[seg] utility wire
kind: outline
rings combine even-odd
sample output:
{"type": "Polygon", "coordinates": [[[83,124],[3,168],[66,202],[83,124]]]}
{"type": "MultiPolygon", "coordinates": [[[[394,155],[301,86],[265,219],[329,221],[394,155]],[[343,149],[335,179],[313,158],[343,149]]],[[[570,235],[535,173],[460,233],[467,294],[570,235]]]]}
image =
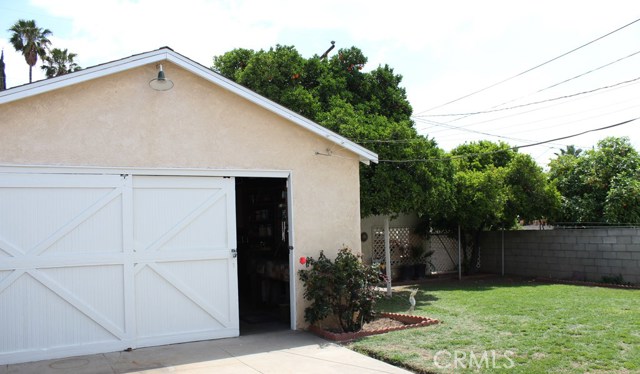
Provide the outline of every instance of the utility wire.
{"type": "Polygon", "coordinates": [[[428,112],[451,104],[487,90],[530,72],[541,67],[557,60],[596,42],[617,32],[640,21],[640,18],[635,20],[608,33],[580,46],[551,59],[537,65],[524,71],[481,89],[475,91],[458,98],[423,111],[417,114],[428,112]]]}
{"type": "MultiPolygon", "coordinates": [[[[575,116],[590,112],[610,107],[613,105],[608,105],[583,111],[548,118],[544,118],[531,121],[514,124],[498,128],[493,128],[491,131],[505,133],[506,135],[513,134],[509,130],[513,128],[519,135],[527,133],[544,131],[548,129],[554,129],[575,123],[593,120],[614,114],[620,114],[634,109],[633,115],[637,115],[638,105],[636,103],[638,99],[629,99],[624,102],[634,101],[634,105],[629,106],[613,110],[605,113],[601,113],[585,117],[577,117],[575,116]],[[560,122],[550,122],[550,124],[545,126],[530,126],[534,124],[547,123],[550,121],[567,117],[571,117],[576,119],[560,122]]],[[[456,129],[447,128],[436,131],[428,132],[431,137],[435,133],[454,130],[463,131],[467,128],[462,126],[456,129]]],[[[459,137],[459,134],[448,133],[437,137],[438,140],[459,137]]]]}
{"type": "MultiPolygon", "coordinates": [[[[632,57],[640,53],[640,50],[635,52],[628,55],[606,64],[590,70],[570,78],[560,82],[554,84],[539,90],[534,93],[539,93],[544,91],[558,86],[573,80],[584,76],[612,65],[616,63],[632,57]]],[[[504,104],[499,104],[502,105],[504,104]]]]}
{"type": "MultiPolygon", "coordinates": [[[[614,84],[576,93],[548,99],[513,106],[504,108],[499,108],[473,112],[461,113],[436,114],[430,115],[416,115],[415,118],[430,117],[440,117],[463,116],[467,117],[473,115],[491,113],[515,109],[548,102],[560,100],[582,95],[587,94],[614,87],[634,82],[640,80],[640,76],[636,78],[620,82],[614,84]]],[[[635,53],[640,53],[639,51],[635,53]]],[[[554,86],[550,86],[549,88],[554,86]]]]}
{"type": "Polygon", "coordinates": [[[640,117],[636,117],[622,122],[594,129],[587,130],[582,132],[569,135],[552,139],[539,142],[516,146],[496,151],[486,152],[470,153],[440,158],[418,159],[396,160],[378,160],[379,163],[385,162],[388,163],[406,163],[419,162],[442,161],[447,161],[455,159],[498,153],[510,150],[517,150],[523,148],[531,147],[554,142],[575,137],[589,133],[600,131],[624,125],[637,120],[640,119],[640,117]]]}
{"type": "MultiPolygon", "coordinates": [[[[566,102],[560,102],[552,104],[547,105],[547,106],[529,109],[525,111],[507,114],[499,117],[491,118],[485,120],[464,125],[463,125],[458,128],[465,128],[479,125],[491,122],[493,122],[513,117],[521,116],[525,114],[542,110],[551,108],[560,105],[566,104],[566,102]]],[[[567,115],[562,115],[555,117],[537,120],[532,122],[524,123],[526,124],[550,120],[551,119],[569,116],[567,115]]],[[[629,87],[627,86],[618,86],[609,89],[616,90],[622,88],[629,87]]],[[[450,124],[453,122],[466,117],[459,118],[445,123],[450,124]]],[[[430,135],[447,130],[443,129],[435,132],[431,132],[430,135]]],[[[582,113],[588,111],[595,110],[592,108],[580,111],[582,113]]],[[[573,100],[580,100],[585,98],[587,96],[582,96],[573,100]]],[[[522,125],[522,124],[504,127],[507,128],[512,127],[516,127],[522,125]]],[[[636,81],[635,83],[631,83],[629,86],[640,83],[640,81],[636,81]]],[[[595,94],[607,93],[602,91],[595,94]]],[[[420,119],[420,117],[417,117],[416,120],[420,119]]],[[[607,105],[606,107],[611,106],[607,105]]]]}
{"type": "MultiPolygon", "coordinates": [[[[440,131],[455,130],[459,131],[479,134],[512,141],[525,142],[531,142],[532,140],[517,138],[480,131],[471,129],[464,126],[458,126],[448,123],[444,123],[422,118],[413,118],[419,123],[444,128],[440,131]]],[[[394,144],[405,143],[403,144],[418,142],[428,140],[428,136],[435,132],[431,132],[427,135],[420,135],[420,138],[398,139],[353,139],[353,141],[359,144],[379,143],[394,144]]],[[[541,129],[554,128],[563,125],[596,118],[622,111],[619,109],[614,112],[609,112],[586,118],[577,119],[573,121],[553,124],[551,127],[546,127],[541,129]]],[[[504,130],[513,127],[521,127],[525,125],[568,116],[568,114],[551,118],[546,118],[526,123],[521,123],[497,129],[495,130],[504,130]]],[[[564,147],[567,144],[555,143],[550,143],[551,145],[564,147]]],[[[621,110],[623,111],[638,107],[634,105],[621,110]]],[[[539,131],[540,127],[529,131],[539,131]]],[[[591,110],[605,108],[603,107],[589,109],[591,110]]],[[[417,128],[417,130],[423,130],[426,128],[417,128]]],[[[519,130],[518,133],[523,133],[523,130],[519,130]]],[[[612,106],[608,104],[606,107],[612,106]]],[[[584,113],[584,110],[579,113],[584,113]]],[[[633,101],[634,99],[626,101],[633,101]]]]}
{"type": "MultiPolygon", "coordinates": [[[[423,123],[433,125],[433,126],[444,127],[445,129],[458,130],[460,131],[474,133],[502,139],[513,141],[526,142],[530,142],[531,140],[524,139],[520,138],[515,138],[507,136],[494,134],[476,130],[466,128],[462,127],[434,121],[429,120],[417,119],[419,121],[423,123]]],[[[563,144],[553,144],[556,146],[566,146],[563,144]]]]}
{"type": "MultiPolygon", "coordinates": [[[[598,67],[557,83],[555,83],[547,87],[541,89],[535,92],[509,100],[500,104],[494,105],[490,109],[498,108],[502,106],[522,99],[526,97],[534,95],[558,86],[599,70],[612,65],[616,63],[632,57],[640,53],[639,51],[633,53],[601,66],[598,67]]],[[[473,114],[469,114],[448,122],[454,122],[468,117],[473,114]]]]}
{"type": "Polygon", "coordinates": [[[531,147],[543,144],[575,137],[589,133],[599,131],[616,127],[638,120],[640,117],[635,118],[631,119],[611,125],[599,128],[587,130],[582,132],[545,141],[514,147],[514,149],[524,148],[531,147]]]}

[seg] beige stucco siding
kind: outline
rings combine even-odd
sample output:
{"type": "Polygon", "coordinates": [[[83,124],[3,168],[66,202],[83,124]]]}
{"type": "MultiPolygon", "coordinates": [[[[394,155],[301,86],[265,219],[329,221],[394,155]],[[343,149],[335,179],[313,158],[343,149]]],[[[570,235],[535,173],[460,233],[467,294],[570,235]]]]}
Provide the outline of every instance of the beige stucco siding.
{"type": "MultiPolygon", "coordinates": [[[[152,64],[39,95],[0,105],[0,164],[19,165],[47,165],[152,168],[198,168],[264,170],[290,170],[292,174],[294,228],[296,256],[317,256],[321,249],[333,254],[343,244],[360,251],[360,233],[358,156],[283,118],[170,63],[164,63],[166,76],[174,81],[175,86],[171,91],[159,92],[151,89],[147,82],[157,74],[156,66],[152,64]],[[318,156],[315,151],[325,152],[330,148],[338,157],[318,156]]],[[[298,325],[303,324],[302,289],[298,287],[298,325]]]]}

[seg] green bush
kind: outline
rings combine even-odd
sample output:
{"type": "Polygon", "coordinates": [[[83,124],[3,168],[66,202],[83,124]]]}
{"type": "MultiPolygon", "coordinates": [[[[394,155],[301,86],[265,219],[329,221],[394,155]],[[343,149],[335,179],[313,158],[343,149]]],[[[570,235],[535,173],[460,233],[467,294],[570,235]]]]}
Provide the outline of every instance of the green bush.
{"type": "Polygon", "coordinates": [[[619,285],[631,285],[631,283],[630,282],[626,282],[621,274],[617,274],[619,275],[603,276],[602,275],[601,283],[619,285]]]}
{"type": "Polygon", "coordinates": [[[305,310],[305,320],[311,324],[315,324],[328,318],[335,318],[343,332],[352,332],[359,331],[365,323],[373,320],[375,316],[375,304],[380,295],[375,291],[375,287],[379,280],[379,270],[371,266],[364,265],[358,256],[354,255],[348,248],[344,248],[339,251],[334,263],[321,252],[317,260],[311,257],[306,257],[306,269],[299,270],[298,274],[305,287],[304,298],[312,302],[305,310]]]}

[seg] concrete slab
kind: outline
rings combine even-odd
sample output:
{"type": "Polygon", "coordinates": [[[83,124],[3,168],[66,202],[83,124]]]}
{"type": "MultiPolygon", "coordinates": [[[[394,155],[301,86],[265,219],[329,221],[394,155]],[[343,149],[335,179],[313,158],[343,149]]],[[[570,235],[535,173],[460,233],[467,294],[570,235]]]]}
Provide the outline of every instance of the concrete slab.
{"type": "Polygon", "coordinates": [[[225,374],[244,373],[354,373],[410,373],[404,370],[360,354],[306,332],[299,331],[281,330],[240,336],[235,338],[206,341],[137,349],[130,352],[116,352],[70,358],[0,366],[0,374],[28,374],[97,373],[143,373],[147,374],[164,373],[221,373],[225,374]]]}

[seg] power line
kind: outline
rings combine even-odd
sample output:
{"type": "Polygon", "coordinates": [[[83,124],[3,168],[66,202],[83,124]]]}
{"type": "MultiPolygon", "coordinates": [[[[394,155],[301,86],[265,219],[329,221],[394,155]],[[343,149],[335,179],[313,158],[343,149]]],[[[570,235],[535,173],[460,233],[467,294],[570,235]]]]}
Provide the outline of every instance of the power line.
{"type": "MultiPolygon", "coordinates": [[[[470,129],[463,127],[452,125],[446,123],[442,123],[434,121],[422,119],[416,119],[417,121],[448,129],[479,134],[512,141],[528,142],[532,141],[527,139],[508,137],[510,136],[498,135],[494,134],[476,130],[470,129]]],[[[566,146],[563,144],[554,144],[557,146],[566,146]]]]}
{"type": "Polygon", "coordinates": [[[587,130],[582,132],[570,135],[557,138],[536,143],[529,144],[515,147],[516,149],[530,147],[543,144],[575,137],[589,133],[594,132],[600,131],[620,126],[640,119],[640,116],[632,119],[621,122],[611,125],[599,128],[587,130]]]}
{"type": "Polygon", "coordinates": [[[509,77],[491,85],[458,98],[423,111],[418,113],[419,114],[431,111],[448,105],[485,91],[492,88],[537,69],[548,64],[568,55],[585,47],[598,41],[619,31],[640,21],[640,18],[639,18],[631,22],[612,31],[593,40],[560,55],[535,66],[517,74],[509,77]]]}
{"type": "MultiPolygon", "coordinates": [[[[492,137],[501,138],[507,140],[528,142],[532,140],[529,140],[509,137],[493,134],[471,129],[467,129],[465,128],[429,120],[419,118],[415,119],[426,124],[431,124],[435,126],[440,126],[449,129],[457,130],[484,135],[492,137]]],[[[410,143],[417,142],[425,140],[425,138],[412,138],[408,139],[372,139],[352,140],[358,144],[377,143],[395,144],[410,143]]]]}
{"type": "MultiPolygon", "coordinates": [[[[559,123],[553,123],[539,127],[535,128],[521,129],[517,130],[517,134],[522,134],[547,130],[551,130],[559,128],[560,126],[564,126],[581,122],[590,121],[600,118],[612,115],[620,115],[620,113],[626,112],[630,110],[634,110],[634,114],[637,113],[638,105],[636,104],[627,107],[615,110],[586,117],[578,118],[572,120],[566,121],[559,123]]],[[[539,123],[548,121],[551,119],[545,119],[537,121],[531,121],[527,124],[539,123]]],[[[511,126],[507,126],[499,130],[503,130],[511,128],[511,126]]],[[[563,117],[572,116],[571,114],[566,116],[560,116],[563,117]]],[[[627,101],[634,101],[632,99],[627,101]]]]}
{"type": "MultiPolygon", "coordinates": [[[[435,114],[431,115],[416,115],[415,118],[428,117],[441,117],[462,116],[466,117],[479,114],[484,114],[515,109],[535,105],[542,104],[548,102],[560,100],[591,93],[606,89],[612,88],[640,80],[640,76],[630,80],[619,82],[614,84],[576,93],[548,99],[513,106],[504,108],[499,108],[481,111],[462,113],[435,114]]],[[[639,51],[635,53],[640,53],[639,51]]]]}
{"type": "MultiPolygon", "coordinates": [[[[612,65],[616,63],[632,57],[640,53],[640,50],[633,53],[598,67],[559,82],[538,90],[538,91],[513,99],[507,101],[500,104],[495,105],[490,108],[491,109],[497,108],[502,106],[519,100],[529,96],[534,95],[563,84],[597,71],[612,65]]],[[[471,116],[471,114],[456,119],[449,122],[457,121],[471,116]]]]}
{"type": "MultiPolygon", "coordinates": [[[[498,128],[491,129],[494,131],[507,131],[508,135],[508,129],[515,128],[518,134],[522,134],[543,131],[548,129],[552,131],[558,128],[575,123],[589,121],[614,114],[622,115],[620,114],[634,109],[633,115],[637,115],[638,104],[619,109],[586,117],[580,117],[568,121],[551,123],[550,125],[542,127],[529,127],[525,129],[521,128],[524,126],[547,122],[561,118],[569,117],[573,117],[577,115],[586,113],[594,110],[598,110],[612,106],[613,105],[607,105],[605,106],[568,114],[566,114],[549,118],[544,118],[532,121],[518,123],[498,128]]],[[[447,134],[438,136],[439,140],[460,136],[456,134],[447,134]]],[[[637,102],[637,99],[630,99],[624,102],[630,101],[637,102]]],[[[457,130],[463,131],[465,127],[461,127],[457,130]]],[[[431,135],[439,131],[432,131],[430,134],[431,135]]],[[[620,102],[614,105],[622,104],[620,102]]],[[[443,129],[442,131],[447,131],[447,129],[443,129]]]]}
{"type": "MultiPolygon", "coordinates": [[[[525,111],[507,114],[499,117],[491,118],[485,120],[464,125],[458,127],[461,129],[501,120],[512,117],[522,116],[529,113],[551,108],[560,105],[568,104],[566,102],[559,102],[542,107],[530,109],[525,111]]],[[[577,114],[576,112],[572,114],[566,114],[549,118],[538,119],[538,120],[508,126],[500,129],[504,129],[512,127],[517,127],[528,124],[546,121],[553,119],[567,116],[577,114]]],[[[591,108],[584,110],[580,110],[580,113],[601,109],[611,106],[610,104],[603,107],[595,108],[591,108]]],[[[611,88],[611,90],[615,90],[628,87],[632,85],[640,82],[639,80],[627,86],[619,86],[611,88]]],[[[615,105],[629,101],[638,101],[635,97],[631,99],[614,104],[615,105]]],[[[448,131],[445,129],[429,133],[432,135],[439,132],[448,131]]],[[[458,119],[446,122],[447,125],[457,120],[458,119]]],[[[585,98],[584,96],[573,100],[581,100],[585,98]]],[[[604,92],[599,92],[595,94],[601,94],[604,92]]],[[[421,119],[417,116],[416,120],[421,119]]]]}
{"type": "MultiPolygon", "coordinates": [[[[539,90],[534,93],[539,93],[552,88],[556,87],[560,85],[589,74],[607,67],[624,60],[632,57],[640,53],[640,50],[635,52],[628,55],[606,64],[590,70],[570,78],[560,82],[554,84],[539,90]]],[[[504,104],[499,104],[502,105],[504,104]]]]}
{"type": "Polygon", "coordinates": [[[504,152],[510,150],[517,150],[523,148],[531,147],[567,139],[590,133],[604,130],[624,125],[640,119],[640,117],[636,117],[631,119],[614,124],[594,129],[592,129],[569,135],[552,139],[539,142],[516,146],[496,151],[486,152],[471,153],[452,156],[441,158],[416,159],[398,160],[378,160],[378,162],[395,163],[429,162],[434,161],[446,161],[461,158],[504,152]]]}
{"type": "MultiPolygon", "coordinates": [[[[478,134],[512,141],[525,142],[531,142],[532,140],[527,139],[510,137],[505,135],[498,135],[482,131],[475,130],[462,126],[457,126],[446,123],[439,122],[422,118],[414,118],[414,120],[421,123],[438,127],[442,127],[446,130],[454,130],[478,134]]],[[[424,135],[420,135],[426,138],[394,139],[353,139],[353,141],[359,144],[378,143],[389,144],[410,143],[422,141],[428,138],[424,135]]],[[[551,127],[555,128],[562,125],[597,118],[622,111],[619,109],[614,112],[610,112],[590,117],[577,119],[569,122],[564,122],[560,124],[553,124],[551,127]]],[[[513,127],[520,127],[527,124],[550,120],[550,118],[543,119],[527,123],[521,123],[497,129],[495,130],[504,130],[513,127]]],[[[553,147],[548,148],[564,147],[568,144],[556,143],[550,143],[553,147]]],[[[637,107],[637,104],[623,109],[623,111],[637,107]]],[[[551,118],[551,119],[568,116],[563,115],[551,118]]],[[[540,130],[540,128],[537,128],[528,132],[540,130]]],[[[590,109],[592,110],[605,108],[603,107],[590,109]]],[[[527,132],[519,129],[519,133],[527,132]]],[[[431,131],[427,136],[434,134],[431,131]]],[[[434,136],[433,140],[438,140],[434,136]]],[[[608,104],[606,107],[612,106],[608,104]]],[[[579,113],[584,113],[584,110],[579,113]]],[[[626,101],[633,101],[634,99],[626,101]]]]}

